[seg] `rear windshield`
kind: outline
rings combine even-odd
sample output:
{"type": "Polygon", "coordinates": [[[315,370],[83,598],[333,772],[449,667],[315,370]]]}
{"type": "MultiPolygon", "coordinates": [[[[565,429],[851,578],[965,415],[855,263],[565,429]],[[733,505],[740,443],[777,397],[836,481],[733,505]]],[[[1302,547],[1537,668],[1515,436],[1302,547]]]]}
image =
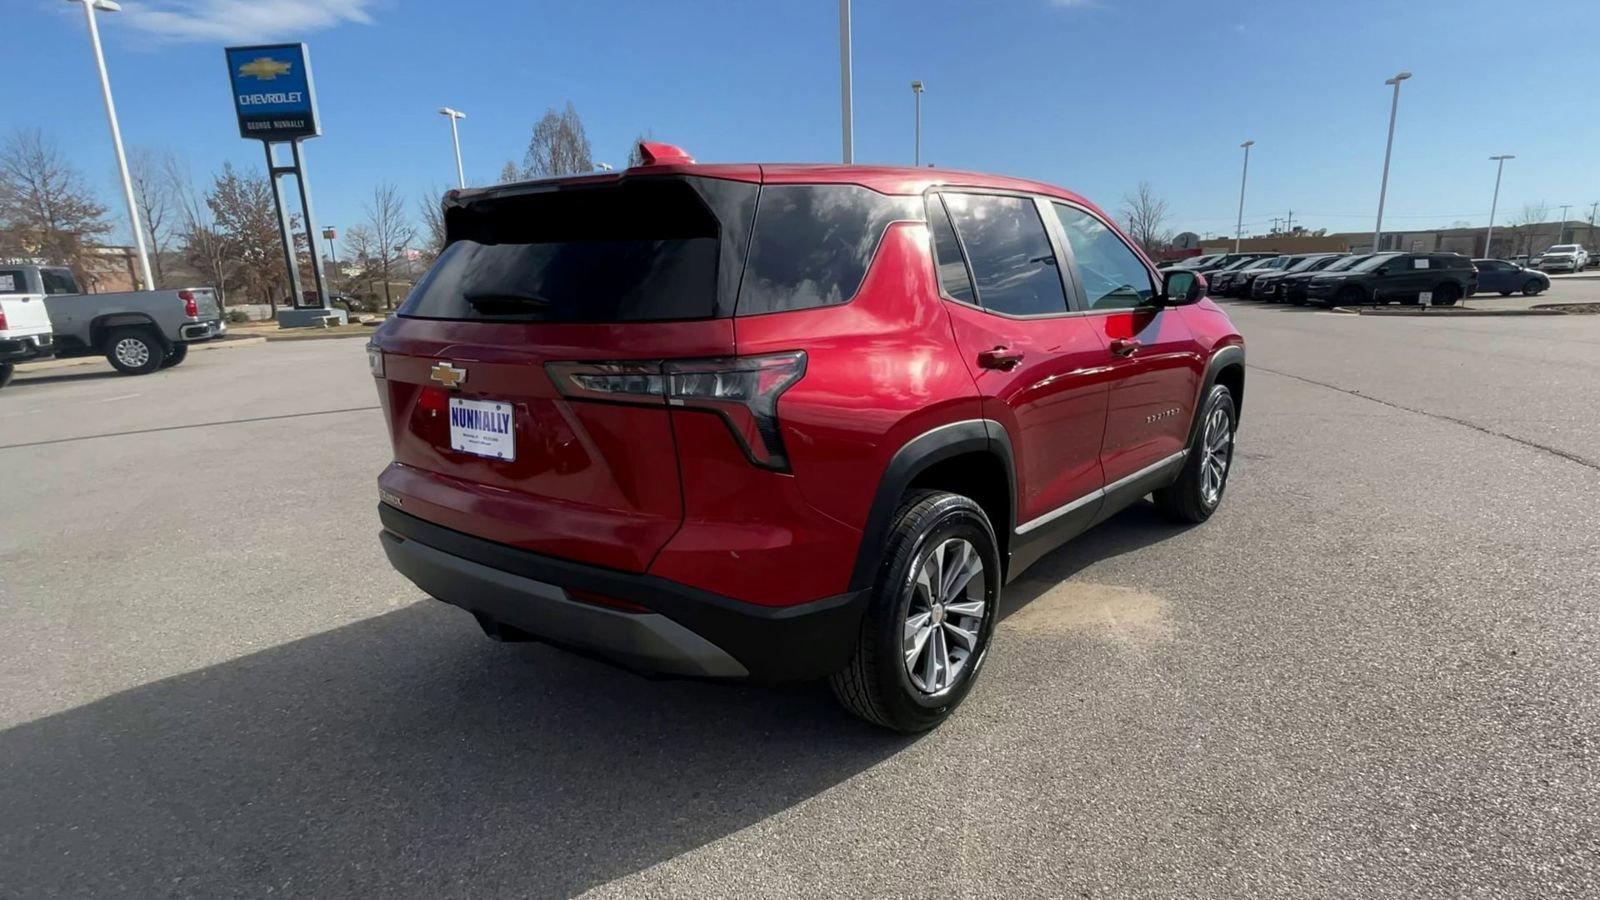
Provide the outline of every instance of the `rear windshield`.
{"type": "Polygon", "coordinates": [[[18,294],[27,292],[26,282],[22,270],[0,270],[0,294],[18,294]]]}
{"type": "Polygon", "coordinates": [[[417,318],[530,322],[599,323],[693,319],[729,315],[757,186],[702,178],[645,178],[592,186],[574,186],[483,198],[446,210],[448,245],[399,310],[399,315],[417,318]]]}

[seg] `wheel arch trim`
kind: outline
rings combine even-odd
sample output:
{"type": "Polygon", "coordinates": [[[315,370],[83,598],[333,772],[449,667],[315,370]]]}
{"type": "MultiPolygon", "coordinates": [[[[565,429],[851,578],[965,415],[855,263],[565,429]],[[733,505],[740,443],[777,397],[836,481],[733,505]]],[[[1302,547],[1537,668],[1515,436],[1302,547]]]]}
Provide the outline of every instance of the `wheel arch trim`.
{"type": "Polygon", "coordinates": [[[892,518],[902,496],[917,476],[940,462],[970,453],[981,453],[993,456],[1001,465],[1007,480],[1007,521],[992,523],[998,539],[1004,540],[1014,527],[1016,512],[1016,474],[1011,442],[1003,425],[997,421],[979,418],[951,422],[925,431],[903,444],[892,456],[879,479],[862,533],[860,545],[850,579],[850,590],[860,590],[872,587],[883,558],[892,518]]]}

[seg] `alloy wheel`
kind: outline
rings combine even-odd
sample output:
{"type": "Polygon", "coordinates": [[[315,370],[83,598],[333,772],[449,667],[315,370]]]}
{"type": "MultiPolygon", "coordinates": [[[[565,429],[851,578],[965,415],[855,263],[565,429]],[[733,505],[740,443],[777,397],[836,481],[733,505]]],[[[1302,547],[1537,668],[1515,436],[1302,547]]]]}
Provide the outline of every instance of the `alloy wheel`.
{"type": "Polygon", "coordinates": [[[135,338],[126,337],[119,340],[114,347],[114,353],[119,362],[131,368],[138,368],[148,364],[150,357],[150,351],[147,344],[135,338]]]}
{"type": "Polygon", "coordinates": [[[973,662],[988,612],[982,557],[969,541],[953,537],[940,542],[924,553],[912,573],[912,593],[904,625],[902,646],[906,672],[914,686],[926,694],[937,694],[951,687],[973,662]]]}
{"type": "Polygon", "coordinates": [[[1202,498],[1208,506],[1215,506],[1219,501],[1231,461],[1232,433],[1230,417],[1226,409],[1219,406],[1212,411],[1208,418],[1202,438],[1201,488],[1202,498]]]}

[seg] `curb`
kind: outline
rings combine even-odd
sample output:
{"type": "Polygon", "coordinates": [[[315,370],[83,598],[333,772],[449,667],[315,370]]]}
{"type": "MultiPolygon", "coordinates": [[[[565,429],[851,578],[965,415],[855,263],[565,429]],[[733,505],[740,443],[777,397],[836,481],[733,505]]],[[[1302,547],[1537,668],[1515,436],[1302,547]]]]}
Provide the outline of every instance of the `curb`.
{"type": "Polygon", "coordinates": [[[1465,317],[1544,316],[1560,316],[1569,314],[1561,310],[1550,307],[1538,308],[1510,309],[1437,308],[1407,307],[1387,308],[1383,307],[1336,307],[1331,311],[1342,314],[1372,316],[1448,318],[1465,317]]]}
{"type": "Polygon", "coordinates": [[[256,339],[268,342],[291,342],[367,338],[371,337],[377,328],[373,327],[361,332],[349,332],[325,334],[321,333],[295,334],[277,334],[264,336],[256,339]]]}
{"type": "MultiPolygon", "coordinates": [[[[19,363],[15,369],[18,374],[106,362],[103,355],[89,355],[64,359],[51,359],[34,362],[19,363]]],[[[191,344],[189,349],[193,352],[223,349],[264,343],[265,339],[261,337],[239,337],[201,343],[191,344]]]]}

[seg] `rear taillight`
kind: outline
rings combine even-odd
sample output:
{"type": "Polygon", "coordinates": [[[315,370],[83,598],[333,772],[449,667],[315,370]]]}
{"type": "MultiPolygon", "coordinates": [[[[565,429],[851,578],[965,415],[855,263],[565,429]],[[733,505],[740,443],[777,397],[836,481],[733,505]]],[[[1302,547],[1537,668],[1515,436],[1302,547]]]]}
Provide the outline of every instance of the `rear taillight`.
{"type": "Polygon", "coordinates": [[[198,317],[199,313],[197,302],[195,296],[191,291],[181,289],[178,293],[178,298],[184,302],[185,315],[189,317],[198,317]]]}
{"type": "Polygon", "coordinates": [[[6,316],[3,309],[0,309],[0,331],[5,331],[8,327],[6,316]]]}
{"type": "Polygon", "coordinates": [[[705,359],[610,362],[547,362],[547,371],[561,393],[568,398],[659,405],[717,414],[728,426],[750,463],[778,471],[790,470],[777,417],[777,399],[805,374],[806,356],[803,350],[771,355],[705,359]]]}

